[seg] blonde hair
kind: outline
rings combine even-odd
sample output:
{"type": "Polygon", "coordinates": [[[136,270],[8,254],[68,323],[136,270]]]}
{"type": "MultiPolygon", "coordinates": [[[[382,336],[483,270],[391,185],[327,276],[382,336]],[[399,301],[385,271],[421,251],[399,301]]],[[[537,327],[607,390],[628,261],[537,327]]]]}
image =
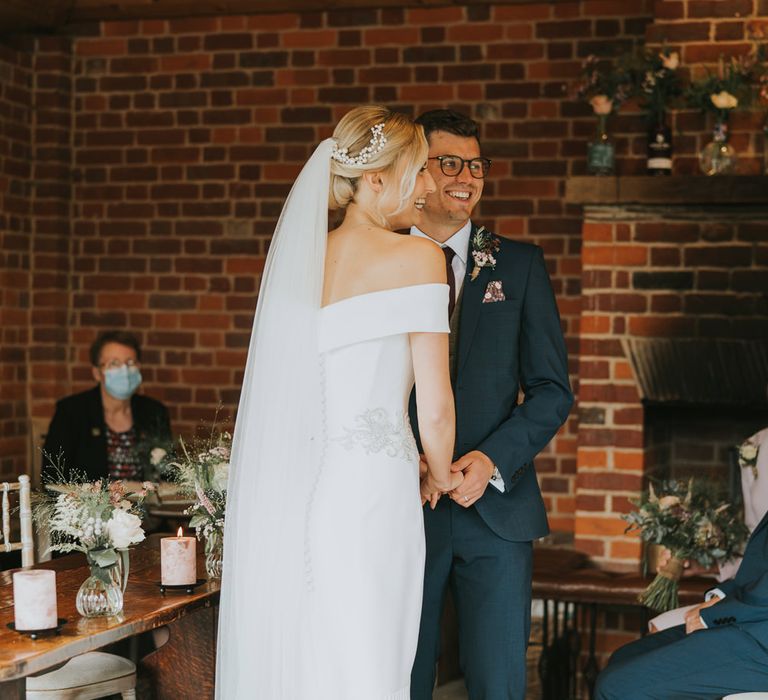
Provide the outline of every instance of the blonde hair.
{"type": "MultiPolygon", "coordinates": [[[[353,109],[340,120],[333,134],[339,149],[346,149],[350,156],[355,156],[372,141],[372,128],[378,124],[383,124],[383,134],[387,140],[382,150],[372,153],[365,164],[345,164],[332,159],[329,193],[329,210],[345,209],[354,199],[358,187],[360,175],[366,171],[381,171],[391,173],[392,177],[387,179],[380,201],[386,200],[390,189],[397,187],[399,206],[391,215],[405,207],[415,188],[416,177],[426,161],[428,146],[422,127],[403,114],[391,111],[381,106],[369,105],[353,109]]],[[[381,225],[387,226],[387,215],[377,210],[381,225]]]]}

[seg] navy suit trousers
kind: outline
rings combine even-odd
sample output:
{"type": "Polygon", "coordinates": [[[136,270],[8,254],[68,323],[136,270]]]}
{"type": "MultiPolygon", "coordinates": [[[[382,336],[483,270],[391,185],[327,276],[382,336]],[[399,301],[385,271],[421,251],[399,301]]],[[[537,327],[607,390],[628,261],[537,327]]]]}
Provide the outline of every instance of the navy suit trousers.
{"type": "Polygon", "coordinates": [[[411,700],[431,700],[435,678],[435,670],[440,648],[440,623],[447,587],[451,586],[458,619],[460,661],[471,700],[523,700],[525,695],[525,659],[530,629],[532,558],[532,542],[510,542],[494,534],[473,507],[465,509],[444,496],[434,511],[425,505],[425,526],[427,549],[424,595],[418,651],[412,673],[411,700]]]}
{"type": "Polygon", "coordinates": [[[599,675],[594,696],[595,700],[718,700],[730,693],[768,690],[768,652],[752,636],[733,625],[701,630],[686,636],[684,626],[678,626],[650,635],[626,645],[615,652],[605,670],[599,675]]]}

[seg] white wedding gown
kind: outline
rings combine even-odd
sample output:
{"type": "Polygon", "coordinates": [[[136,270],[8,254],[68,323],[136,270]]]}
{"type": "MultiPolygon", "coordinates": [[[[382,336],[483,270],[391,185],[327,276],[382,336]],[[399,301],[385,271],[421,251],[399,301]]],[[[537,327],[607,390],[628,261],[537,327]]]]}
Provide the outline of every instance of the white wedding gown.
{"type": "Polygon", "coordinates": [[[364,294],[336,302],[320,310],[318,329],[322,379],[323,422],[320,468],[307,506],[305,567],[308,607],[308,652],[314,660],[309,669],[299,668],[295,672],[313,674],[302,686],[313,688],[311,700],[408,700],[411,668],[417,646],[423,583],[424,551],[423,519],[419,491],[418,455],[408,416],[408,400],[414,381],[409,332],[448,332],[448,285],[423,284],[364,294]]]}

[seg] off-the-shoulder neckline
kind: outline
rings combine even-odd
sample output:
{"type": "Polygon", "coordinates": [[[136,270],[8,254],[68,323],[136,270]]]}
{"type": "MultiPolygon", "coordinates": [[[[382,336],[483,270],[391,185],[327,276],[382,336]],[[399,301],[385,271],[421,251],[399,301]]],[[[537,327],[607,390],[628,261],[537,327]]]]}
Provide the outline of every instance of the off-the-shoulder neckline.
{"type": "Polygon", "coordinates": [[[430,287],[449,287],[444,283],[422,283],[420,284],[410,285],[369,292],[343,298],[319,308],[322,312],[345,303],[368,297],[419,288],[430,287]]]}

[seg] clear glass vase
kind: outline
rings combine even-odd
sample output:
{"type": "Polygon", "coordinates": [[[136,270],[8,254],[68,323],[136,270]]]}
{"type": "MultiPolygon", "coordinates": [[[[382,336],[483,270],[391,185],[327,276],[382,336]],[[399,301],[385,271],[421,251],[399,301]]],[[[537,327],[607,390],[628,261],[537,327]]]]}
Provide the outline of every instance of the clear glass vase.
{"type": "Polygon", "coordinates": [[[587,168],[588,173],[595,175],[613,175],[615,167],[615,147],[607,132],[607,115],[599,115],[598,129],[595,139],[588,145],[587,168]]]}
{"type": "Polygon", "coordinates": [[[76,607],[81,616],[88,618],[110,616],[116,615],[122,611],[124,603],[124,593],[127,583],[129,565],[128,550],[117,551],[118,556],[117,561],[114,565],[106,568],[99,566],[87,553],[90,569],[90,575],[79,588],[76,598],[76,607]]]}
{"type": "Polygon", "coordinates": [[[701,171],[708,176],[731,173],[735,171],[738,159],[735,150],[728,142],[727,116],[718,119],[713,132],[713,139],[701,151],[699,155],[699,163],[701,171]]]}
{"type": "Polygon", "coordinates": [[[223,556],[223,537],[221,533],[216,532],[205,538],[205,566],[207,575],[209,579],[220,579],[222,574],[223,556]]]}

